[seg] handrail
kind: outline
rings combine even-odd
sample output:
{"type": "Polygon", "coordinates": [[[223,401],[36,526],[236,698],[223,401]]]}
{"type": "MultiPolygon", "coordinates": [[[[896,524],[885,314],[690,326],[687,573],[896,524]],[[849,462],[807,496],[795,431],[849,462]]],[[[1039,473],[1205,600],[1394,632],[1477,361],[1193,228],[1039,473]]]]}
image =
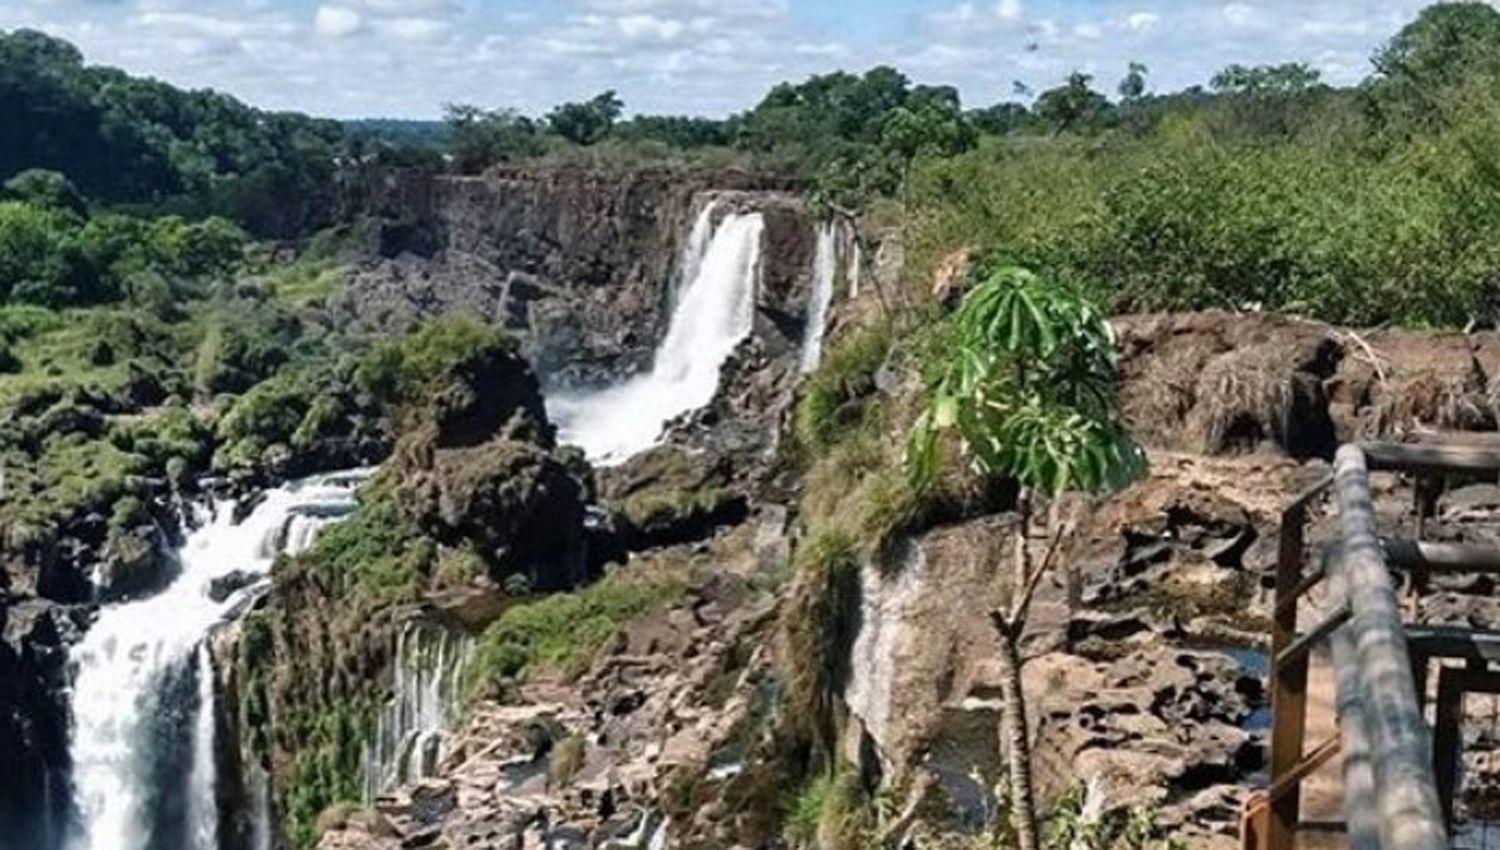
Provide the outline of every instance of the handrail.
{"type": "MultiPolygon", "coordinates": [[[[1382,546],[1375,527],[1366,451],[1357,445],[1340,447],[1335,460],[1335,490],[1339,512],[1340,550],[1333,564],[1337,585],[1346,591],[1351,617],[1346,629],[1355,676],[1339,676],[1339,706],[1357,704],[1368,742],[1374,786],[1346,786],[1346,808],[1351,820],[1372,811],[1378,814],[1380,850],[1443,850],[1447,845],[1447,834],[1433,770],[1431,737],[1417,699],[1403,622],[1382,546]],[[1358,690],[1352,694],[1344,692],[1351,683],[1358,690]],[[1364,791],[1373,791],[1374,799],[1364,799],[1364,791]]],[[[1423,464],[1463,460],[1442,447],[1402,447],[1422,450],[1399,460],[1423,464]]],[[[1388,454],[1381,461],[1383,469],[1393,457],[1388,454]]],[[[1490,453],[1500,462],[1500,453],[1490,453]]]]}

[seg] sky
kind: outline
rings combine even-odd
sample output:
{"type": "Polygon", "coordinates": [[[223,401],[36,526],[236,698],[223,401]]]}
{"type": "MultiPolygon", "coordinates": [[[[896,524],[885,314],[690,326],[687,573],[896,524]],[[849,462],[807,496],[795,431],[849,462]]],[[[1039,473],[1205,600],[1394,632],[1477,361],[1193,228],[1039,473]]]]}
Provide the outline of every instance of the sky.
{"type": "Polygon", "coordinates": [[[1168,91],[1203,82],[1225,64],[1304,61],[1321,70],[1329,83],[1355,83],[1368,73],[1370,53],[1418,12],[1426,0],[831,0],[166,0],[0,0],[0,29],[36,28],[71,40],[89,60],[192,88],[214,87],[260,107],[297,110],[330,117],[437,118],[449,102],[515,108],[532,114],[609,89],[617,89],[629,112],[721,116],[753,106],[772,84],[841,68],[853,71],[893,64],[917,82],[955,84],[969,107],[1010,99],[1014,80],[1040,91],[1076,69],[1096,75],[1096,87],[1111,91],[1131,60],[1146,64],[1152,90],[1168,91]]]}

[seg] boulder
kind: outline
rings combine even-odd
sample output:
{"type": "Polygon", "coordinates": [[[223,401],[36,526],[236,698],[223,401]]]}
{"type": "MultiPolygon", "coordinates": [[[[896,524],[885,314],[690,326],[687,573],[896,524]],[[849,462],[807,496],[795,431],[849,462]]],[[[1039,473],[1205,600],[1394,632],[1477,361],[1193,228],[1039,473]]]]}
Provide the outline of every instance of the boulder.
{"type": "Polygon", "coordinates": [[[729,464],[707,451],[664,445],[637,455],[619,466],[599,471],[600,498],[609,508],[615,526],[624,539],[627,548],[637,550],[699,540],[711,534],[716,528],[741,521],[747,514],[746,500],[731,483],[729,464]]]}
{"type": "Polygon", "coordinates": [[[515,571],[524,571],[531,577],[533,590],[555,590],[572,586],[582,579],[585,485],[576,471],[533,443],[510,440],[497,440],[471,447],[439,450],[426,469],[408,470],[396,488],[396,497],[404,512],[442,541],[478,543],[491,557],[496,582],[515,571]]]}

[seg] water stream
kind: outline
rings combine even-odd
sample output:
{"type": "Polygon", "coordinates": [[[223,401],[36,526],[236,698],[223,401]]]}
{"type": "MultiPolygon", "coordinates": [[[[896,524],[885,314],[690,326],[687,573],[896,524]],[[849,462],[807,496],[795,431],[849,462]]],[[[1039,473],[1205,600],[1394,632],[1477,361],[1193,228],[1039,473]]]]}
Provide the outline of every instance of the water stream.
{"type": "MultiPolygon", "coordinates": [[[[698,263],[684,262],[685,270],[697,269],[680,290],[665,337],[657,348],[651,370],[605,390],[583,394],[557,394],[548,399],[548,413],[557,424],[561,441],[579,446],[595,464],[615,464],[657,443],[666,423],[680,414],[708,405],[717,390],[721,368],[732,352],[751,332],[760,270],[761,240],[765,222],[759,213],[729,213],[714,226],[711,205],[700,214],[693,233],[711,232],[698,263]]],[[[689,251],[703,239],[689,238],[689,251]]]]}
{"type": "Polygon", "coordinates": [[[182,570],[169,586],[153,596],[106,606],[71,653],[75,672],[71,696],[73,731],[70,747],[76,814],[69,850],[216,850],[218,844],[213,675],[206,640],[211,630],[259,590],[278,552],[296,553],[310,544],[320,528],[353,509],[355,488],[369,473],[361,470],[309,478],[269,491],[242,522],[236,523],[233,501],[202,509],[198,528],[190,532],[177,554],[182,570]],[[232,580],[243,586],[228,592],[221,583],[232,580]]]}
{"type": "Polygon", "coordinates": [[[365,754],[365,802],[406,781],[434,775],[448,747],[448,733],[455,724],[463,704],[462,673],[475,645],[470,636],[420,622],[407,623],[398,637],[392,696],[377,718],[376,733],[365,754]]]}
{"type": "Polygon", "coordinates": [[[831,221],[820,226],[814,263],[813,288],[806,316],[806,329],[800,359],[800,371],[805,374],[816,370],[821,360],[823,343],[827,328],[828,313],[833,297],[839,259],[838,243],[839,235],[836,225],[831,221]]]}

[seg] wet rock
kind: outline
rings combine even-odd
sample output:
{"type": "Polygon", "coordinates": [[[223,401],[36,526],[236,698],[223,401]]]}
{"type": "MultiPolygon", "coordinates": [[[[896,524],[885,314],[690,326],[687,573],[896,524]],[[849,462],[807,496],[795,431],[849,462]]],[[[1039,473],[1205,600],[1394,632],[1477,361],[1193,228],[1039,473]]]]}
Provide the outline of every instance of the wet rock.
{"type": "Polygon", "coordinates": [[[259,580],[259,576],[239,570],[235,570],[225,575],[214,578],[210,583],[208,596],[216,602],[222,603],[235,593],[253,584],[259,580]]]}
{"type": "Polygon", "coordinates": [[[128,531],[111,531],[94,580],[100,601],[108,602],[145,594],[164,587],[175,575],[179,566],[165,549],[154,527],[148,526],[128,531]]]}

